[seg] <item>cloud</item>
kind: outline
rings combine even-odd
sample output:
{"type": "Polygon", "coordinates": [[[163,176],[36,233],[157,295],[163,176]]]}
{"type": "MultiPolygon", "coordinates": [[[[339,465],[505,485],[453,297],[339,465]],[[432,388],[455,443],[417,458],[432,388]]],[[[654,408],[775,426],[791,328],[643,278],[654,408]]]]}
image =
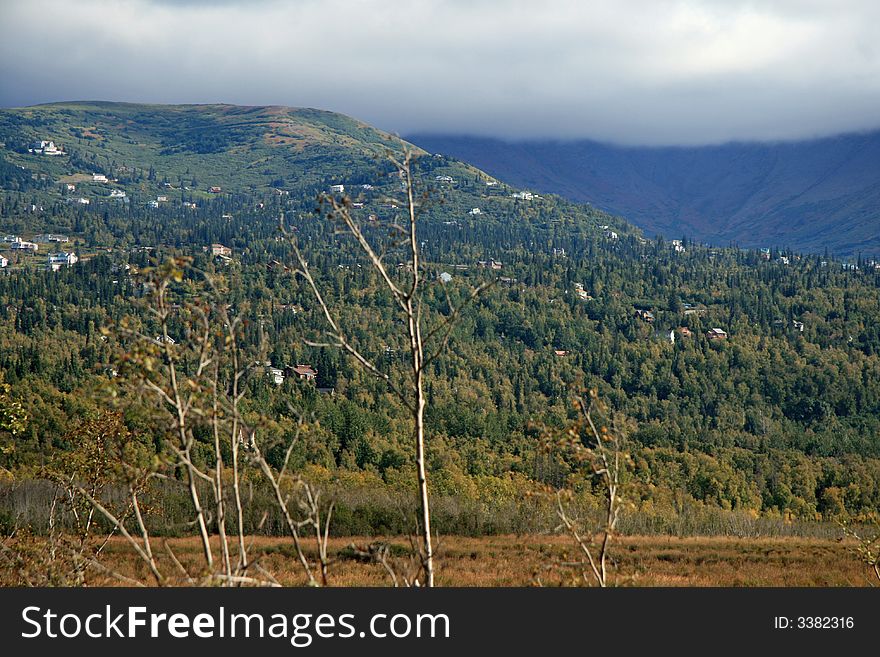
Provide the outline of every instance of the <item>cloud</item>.
{"type": "Polygon", "coordinates": [[[20,105],[57,100],[96,99],[153,102],[219,102],[313,106],[347,113],[394,132],[461,132],[509,138],[588,138],[637,144],[689,144],[751,139],[792,139],[879,127],[880,110],[880,4],[872,0],[768,0],[759,3],[742,0],[543,0],[417,0],[408,3],[373,0],[77,0],[3,0],[0,17],[0,105],[20,105]]]}

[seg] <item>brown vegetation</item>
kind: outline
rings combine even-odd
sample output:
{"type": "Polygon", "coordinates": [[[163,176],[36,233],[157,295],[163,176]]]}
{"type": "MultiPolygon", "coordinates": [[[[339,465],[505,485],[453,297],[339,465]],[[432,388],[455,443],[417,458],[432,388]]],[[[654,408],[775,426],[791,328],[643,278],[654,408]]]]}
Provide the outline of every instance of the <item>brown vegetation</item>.
{"type": "MultiPolygon", "coordinates": [[[[616,568],[610,580],[615,586],[871,586],[873,574],[852,556],[853,542],[814,538],[641,537],[623,536],[616,537],[616,568]]],[[[566,535],[503,536],[475,538],[446,536],[440,539],[437,551],[441,566],[436,583],[445,586],[567,586],[583,584],[576,547],[566,535]]],[[[371,539],[331,538],[328,547],[330,561],[329,584],[337,586],[387,586],[392,583],[383,565],[363,556],[371,539]]],[[[249,556],[275,575],[282,585],[306,585],[306,581],[289,540],[282,538],[248,537],[249,556]]],[[[140,581],[150,581],[144,564],[125,541],[114,537],[104,550],[103,562],[110,568],[140,581]]],[[[389,561],[400,574],[415,556],[406,537],[384,539],[389,561]]],[[[183,565],[197,564],[202,554],[198,537],[166,540],[183,565]]],[[[94,568],[86,573],[87,585],[118,585],[126,583],[94,568]]],[[[16,584],[17,573],[4,567],[0,572],[0,584],[16,584]]],[[[158,561],[170,559],[168,550],[158,549],[158,561]]]]}

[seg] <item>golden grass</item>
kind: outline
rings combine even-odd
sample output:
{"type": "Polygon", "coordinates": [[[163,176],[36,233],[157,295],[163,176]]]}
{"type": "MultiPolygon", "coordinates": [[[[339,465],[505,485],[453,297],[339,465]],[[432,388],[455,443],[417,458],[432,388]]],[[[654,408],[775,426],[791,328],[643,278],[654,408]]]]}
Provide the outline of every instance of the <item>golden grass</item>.
{"type": "MultiPolygon", "coordinates": [[[[613,546],[613,583],[618,586],[785,586],[865,586],[873,583],[866,568],[852,555],[849,543],[823,539],[798,538],[652,537],[618,537],[613,546]]],[[[566,586],[582,584],[580,570],[572,565],[580,556],[567,536],[534,536],[444,537],[438,543],[438,586],[566,586]]],[[[359,561],[345,548],[352,544],[363,546],[376,538],[331,538],[330,584],[338,586],[389,586],[389,576],[379,564],[359,561]]],[[[285,585],[303,585],[306,581],[288,538],[253,537],[248,539],[250,556],[285,585]]],[[[101,562],[118,572],[149,583],[149,572],[123,540],[113,539],[106,549],[101,562]]],[[[201,559],[201,546],[196,538],[166,539],[177,558],[194,574],[201,559]]],[[[381,539],[392,547],[392,563],[401,576],[414,566],[407,537],[381,539]]],[[[165,539],[156,539],[154,547],[163,572],[173,572],[172,560],[163,546],[165,539]]],[[[94,570],[88,579],[91,585],[113,585],[121,582],[94,570]]]]}

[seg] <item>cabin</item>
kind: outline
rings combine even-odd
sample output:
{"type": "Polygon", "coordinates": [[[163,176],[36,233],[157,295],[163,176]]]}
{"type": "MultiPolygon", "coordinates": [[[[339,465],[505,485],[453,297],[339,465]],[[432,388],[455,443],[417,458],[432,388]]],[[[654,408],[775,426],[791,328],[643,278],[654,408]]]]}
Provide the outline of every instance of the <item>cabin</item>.
{"type": "Polygon", "coordinates": [[[209,193],[217,194],[222,192],[222,188],[218,186],[212,186],[208,189],[209,193]]]}
{"type": "Polygon", "coordinates": [[[109,182],[107,177],[103,174],[94,173],[92,177],[92,181],[94,182],[105,183],[109,182]]]}
{"type": "Polygon", "coordinates": [[[558,357],[564,357],[568,355],[569,351],[565,350],[554,350],[554,354],[558,357]]]}
{"type": "Polygon", "coordinates": [[[6,268],[8,265],[8,259],[3,256],[0,256],[0,268],[6,268]]]}
{"type": "Polygon", "coordinates": [[[655,317],[652,311],[643,309],[635,309],[635,316],[640,319],[648,323],[652,323],[655,321],[655,317]]]}
{"type": "Polygon", "coordinates": [[[232,253],[232,249],[224,245],[217,243],[212,243],[210,246],[211,255],[215,257],[217,256],[224,257],[231,257],[232,253]]]}
{"type": "Polygon", "coordinates": [[[709,340],[725,340],[728,336],[727,332],[720,328],[712,328],[705,334],[709,340]]]}
{"type": "Polygon", "coordinates": [[[469,212],[470,215],[481,215],[482,213],[481,209],[479,208],[472,208],[469,212]]]}
{"type": "Polygon", "coordinates": [[[330,186],[330,189],[331,193],[335,193],[342,194],[345,192],[345,186],[342,184],[335,184],[330,186]]]}

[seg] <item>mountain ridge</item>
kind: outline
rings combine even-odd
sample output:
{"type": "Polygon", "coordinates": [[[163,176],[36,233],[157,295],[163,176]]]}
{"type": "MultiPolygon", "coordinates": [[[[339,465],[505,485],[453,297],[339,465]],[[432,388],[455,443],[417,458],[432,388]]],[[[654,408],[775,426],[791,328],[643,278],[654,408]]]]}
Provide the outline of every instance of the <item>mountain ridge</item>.
{"type": "Polygon", "coordinates": [[[732,243],[747,247],[777,246],[815,252],[828,251],[845,256],[880,253],[880,130],[793,142],[737,142],[708,146],[641,147],[611,145],[593,141],[533,141],[511,142],[487,138],[422,134],[408,135],[407,139],[428,150],[459,158],[512,184],[564,196],[623,216],[650,234],[663,234],[669,237],[686,237],[721,245],[732,243]]]}

